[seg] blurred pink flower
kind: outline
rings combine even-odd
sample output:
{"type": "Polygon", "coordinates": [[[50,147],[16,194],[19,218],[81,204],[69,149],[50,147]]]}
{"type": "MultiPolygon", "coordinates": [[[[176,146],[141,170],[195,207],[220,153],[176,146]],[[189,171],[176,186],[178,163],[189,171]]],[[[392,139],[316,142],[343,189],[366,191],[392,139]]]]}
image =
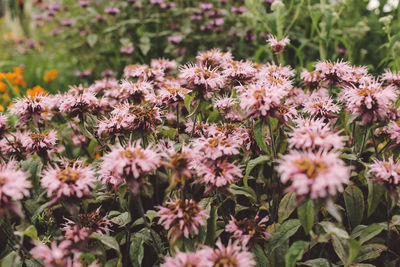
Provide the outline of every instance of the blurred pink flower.
{"type": "Polygon", "coordinates": [[[284,51],[284,47],[288,44],[290,43],[290,42],[289,38],[285,37],[281,40],[277,41],[279,40],[274,36],[271,34],[269,34],[268,37],[267,41],[271,47],[273,52],[273,53],[278,54],[284,51]]]}

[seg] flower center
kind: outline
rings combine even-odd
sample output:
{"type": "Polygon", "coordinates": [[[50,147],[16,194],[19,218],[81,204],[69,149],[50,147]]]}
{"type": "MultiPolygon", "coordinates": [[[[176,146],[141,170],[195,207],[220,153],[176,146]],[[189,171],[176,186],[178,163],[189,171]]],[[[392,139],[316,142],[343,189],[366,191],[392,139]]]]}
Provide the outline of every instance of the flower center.
{"type": "Polygon", "coordinates": [[[76,170],[70,167],[66,167],[68,168],[62,170],[57,174],[57,178],[63,183],[70,184],[74,184],[79,178],[79,171],[76,170]]]}
{"type": "Polygon", "coordinates": [[[234,267],[238,266],[237,259],[233,257],[223,256],[222,257],[216,260],[214,266],[217,267],[234,267]]]}
{"type": "Polygon", "coordinates": [[[326,169],[326,165],[324,162],[317,160],[312,160],[309,158],[304,158],[294,161],[294,165],[299,168],[301,172],[307,175],[310,179],[314,179],[315,178],[322,172],[326,169]]]}
{"type": "Polygon", "coordinates": [[[30,133],[29,136],[34,142],[38,142],[42,141],[46,138],[48,134],[46,133],[30,133]]]}
{"type": "Polygon", "coordinates": [[[0,177],[0,187],[1,187],[7,183],[7,178],[5,177],[0,177]]]}
{"type": "Polygon", "coordinates": [[[121,152],[121,156],[131,160],[134,159],[145,159],[145,155],[142,150],[138,150],[132,151],[128,149],[125,150],[121,152]]]}

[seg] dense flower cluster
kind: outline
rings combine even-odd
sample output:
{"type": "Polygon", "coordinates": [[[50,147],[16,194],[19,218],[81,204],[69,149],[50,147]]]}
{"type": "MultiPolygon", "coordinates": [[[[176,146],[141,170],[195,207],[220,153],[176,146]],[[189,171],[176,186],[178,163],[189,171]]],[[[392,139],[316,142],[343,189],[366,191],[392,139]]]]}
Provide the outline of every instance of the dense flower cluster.
{"type": "MultiPolygon", "coordinates": [[[[165,266],[254,266],[275,251],[282,244],[279,238],[290,238],[302,224],[305,234],[328,243],[327,235],[337,226],[321,224],[318,230],[312,227],[321,221],[330,224],[341,215],[325,205],[337,200],[337,206],[342,205],[342,192],[349,195],[357,184],[369,190],[381,182],[391,191],[388,197],[395,198],[400,177],[398,154],[397,148],[400,141],[397,77],[388,71],[379,79],[369,74],[367,69],[342,61],[317,61],[314,70],[302,70],[299,81],[292,67],[271,63],[259,64],[249,61],[236,61],[230,53],[215,49],[199,54],[194,62],[179,67],[175,61],[163,58],[151,61],[150,65],[127,65],[119,81],[110,74],[90,85],[71,86],[67,92],[55,94],[39,93],[16,99],[9,111],[0,115],[0,217],[17,221],[17,215],[31,215],[32,219],[14,230],[19,231],[31,223],[35,230],[29,237],[36,243],[30,254],[46,266],[91,266],[118,264],[122,266],[161,264],[165,266]]],[[[281,53],[288,40],[276,41],[272,37],[269,41],[275,53],[281,53]]],[[[303,257],[318,257],[311,246],[303,257]]],[[[20,250],[30,256],[24,241],[20,250]]],[[[364,218],[349,219],[349,227],[354,228],[353,222],[364,218]]],[[[111,6],[107,13],[117,15],[111,6]]],[[[11,238],[10,246],[18,247],[11,238]]],[[[350,206],[346,195],[344,205],[350,206]]],[[[346,210],[346,217],[353,211],[346,210]]]]}

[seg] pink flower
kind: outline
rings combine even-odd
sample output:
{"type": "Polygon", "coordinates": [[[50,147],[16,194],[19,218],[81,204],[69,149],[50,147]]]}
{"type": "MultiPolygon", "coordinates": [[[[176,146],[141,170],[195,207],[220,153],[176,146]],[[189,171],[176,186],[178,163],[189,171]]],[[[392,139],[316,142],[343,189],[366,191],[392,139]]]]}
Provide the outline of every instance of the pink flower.
{"type": "Polygon", "coordinates": [[[183,84],[188,88],[199,92],[201,96],[207,98],[205,99],[209,99],[212,97],[213,93],[217,91],[224,86],[225,82],[224,78],[216,69],[212,69],[209,67],[205,67],[200,65],[192,64],[188,64],[180,68],[179,76],[182,80],[183,84]]]}
{"type": "Polygon", "coordinates": [[[386,69],[384,73],[382,74],[381,79],[383,82],[384,80],[387,85],[393,85],[398,87],[396,88],[400,88],[400,71],[396,73],[391,71],[392,70],[386,69]]]}
{"type": "Polygon", "coordinates": [[[289,140],[288,140],[290,148],[302,149],[305,150],[310,149],[317,150],[321,149],[330,150],[332,149],[335,150],[343,148],[344,144],[343,141],[343,137],[339,136],[337,133],[333,133],[330,128],[329,124],[324,123],[322,119],[303,119],[301,118],[296,121],[298,125],[294,129],[293,127],[293,132],[289,133],[289,140]]]}
{"type": "Polygon", "coordinates": [[[256,73],[256,69],[253,66],[254,64],[248,61],[234,61],[232,60],[230,61],[224,65],[224,69],[222,73],[225,77],[232,81],[242,83],[250,80],[254,77],[256,73]]]}
{"type": "Polygon", "coordinates": [[[37,95],[26,97],[17,100],[10,108],[10,113],[18,115],[20,118],[20,122],[24,123],[32,119],[36,124],[39,121],[41,114],[47,110],[48,103],[48,99],[46,95],[39,94],[37,95]]]}
{"type": "Polygon", "coordinates": [[[290,181],[291,184],[287,191],[294,192],[300,197],[305,197],[310,196],[314,199],[322,198],[326,198],[337,193],[343,191],[343,184],[348,184],[350,171],[345,165],[345,163],[340,159],[338,154],[334,152],[321,151],[315,152],[306,151],[300,152],[292,150],[289,154],[283,156],[279,163],[277,170],[281,176],[281,181],[286,184],[290,181]]]}
{"type": "Polygon", "coordinates": [[[107,14],[114,15],[118,15],[116,14],[120,13],[120,9],[119,8],[115,8],[109,7],[111,8],[105,8],[104,12],[107,14]]]}
{"type": "Polygon", "coordinates": [[[46,188],[48,198],[55,194],[57,200],[62,197],[72,197],[81,198],[87,196],[91,194],[90,189],[94,187],[94,184],[96,180],[93,169],[89,166],[84,166],[81,161],[76,161],[72,163],[67,161],[68,160],[63,160],[61,167],[57,166],[48,166],[42,175],[41,181],[41,185],[46,188]]]}
{"type": "Polygon", "coordinates": [[[164,83],[161,86],[160,90],[158,90],[158,94],[161,98],[163,103],[167,105],[175,104],[175,103],[184,101],[186,95],[192,91],[189,90],[181,87],[179,83],[175,81],[168,81],[164,83]]]}
{"type": "Polygon", "coordinates": [[[182,40],[182,36],[180,35],[175,35],[173,36],[169,36],[168,38],[168,42],[170,42],[170,43],[175,45],[179,44],[182,40]]]}
{"type": "Polygon", "coordinates": [[[184,201],[180,199],[170,200],[166,203],[166,207],[158,206],[159,212],[158,210],[159,224],[163,225],[165,229],[170,231],[172,239],[176,239],[183,234],[185,238],[189,238],[191,236],[198,235],[199,231],[199,225],[205,225],[206,221],[208,217],[205,210],[200,206],[193,200],[185,199],[184,201]]]}
{"type": "Polygon", "coordinates": [[[160,266],[165,267],[189,267],[187,266],[194,267],[211,267],[213,266],[211,262],[207,259],[206,255],[207,251],[205,250],[198,250],[195,252],[185,252],[177,251],[175,255],[170,257],[165,257],[164,260],[165,262],[160,266]]]}
{"type": "Polygon", "coordinates": [[[71,258],[71,250],[70,252],[71,245],[71,241],[67,240],[63,240],[58,246],[56,241],[51,242],[51,248],[41,243],[37,243],[35,247],[30,251],[34,258],[39,259],[43,259],[44,261],[45,267],[57,267],[61,266],[66,267],[77,267],[82,265],[76,260],[71,258]]]}
{"type": "Polygon", "coordinates": [[[147,95],[153,92],[153,87],[152,83],[139,81],[135,83],[132,82],[127,80],[122,80],[120,85],[113,90],[110,90],[105,93],[106,96],[110,96],[114,98],[121,100],[119,101],[132,100],[138,104],[142,103],[146,98],[147,95]]]}
{"type": "Polygon", "coordinates": [[[34,133],[30,132],[24,135],[26,137],[22,139],[22,144],[27,150],[31,152],[31,154],[37,153],[39,155],[43,155],[55,150],[56,147],[55,147],[57,139],[57,133],[55,130],[51,130],[47,133],[43,132],[44,133],[34,133]]]}
{"type": "Polygon", "coordinates": [[[15,133],[7,135],[6,134],[2,140],[0,140],[0,145],[1,153],[8,156],[10,158],[14,157],[19,160],[20,160],[24,159],[27,154],[26,148],[23,144],[23,140],[26,140],[28,137],[23,133],[19,132],[15,132],[15,133]]]}
{"type": "Polygon", "coordinates": [[[60,112],[68,114],[71,117],[73,117],[80,114],[96,112],[100,108],[99,106],[100,102],[99,101],[92,92],[87,91],[85,88],[83,92],[76,91],[80,88],[73,87],[68,94],[64,95],[64,97],[61,103],[59,108],[60,112]]]}
{"type": "Polygon", "coordinates": [[[144,81],[146,82],[153,81],[157,83],[162,82],[164,78],[164,74],[163,70],[155,68],[150,68],[146,65],[129,65],[124,68],[124,76],[127,78],[131,77],[136,78],[140,81],[144,81]]]}
{"type": "Polygon", "coordinates": [[[151,67],[155,69],[159,69],[165,72],[167,72],[176,69],[177,65],[177,64],[174,60],[170,60],[162,58],[158,59],[152,59],[151,62],[151,67]]]}
{"type": "Polygon", "coordinates": [[[391,140],[397,145],[399,145],[400,143],[400,127],[399,122],[394,121],[390,121],[388,125],[385,127],[384,127],[383,131],[389,135],[391,140]]]}
{"type": "Polygon", "coordinates": [[[302,82],[304,85],[308,87],[312,90],[318,87],[319,87],[320,83],[322,80],[322,76],[320,72],[316,71],[312,71],[310,72],[305,69],[301,72],[300,76],[303,81],[302,82]]]}
{"type": "Polygon", "coordinates": [[[106,154],[103,158],[103,162],[101,166],[100,177],[103,183],[109,183],[113,185],[119,185],[125,181],[129,183],[133,191],[136,192],[141,184],[141,178],[157,169],[160,164],[161,158],[160,154],[156,151],[150,145],[146,148],[142,148],[140,144],[140,139],[134,143],[128,144],[126,148],[119,146],[113,148],[110,153],[106,154]]]}
{"type": "Polygon", "coordinates": [[[343,81],[348,75],[352,70],[351,66],[348,62],[338,61],[334,63],[333,63],[329,61],[319,61],[315,66],[315,71],[321,73],[321,79],[327,81],[328,84],[332,84],[336,85],[343,81]]]}
{"type": "Polygon", "coordinates": [[[397,99],[398,93],[393,86],[384,87],[379,83],[375,81],[370,82],[372,83],[367,83],[361,84],[357,87],[345,87],[340,96],[339,99],[345,104],[348,111],[361,117],[366,125],[372,121],[378,121],[383,120],[387,117],[390,112],[390,107],[393,103],[397,99]]]}
{"type": "Polygon", "coordinates": [[[399,184],[400,180],[400,161],[394,161],[393,157],[392,157],[388,159],[390,160],[385,160],[381,161],[377,159],[373,159],[374,163],[369,166],[369,173],[377,182],[384,183],[390,186],[396,186],[399,184]]]}
{"type": "Polygon", "coordinates": [[[1,113],[0,114],[0,137],[4,137],[3,136],[9,128],[8,124],[7,126],[8,117],[5,115],[1,113]]]}
{"type": "Polygon", "coordinates": [[[285,37],[281,40],[277,41],[279,40],[274,36],[272,34],[268,34],[268,38],[267,41],[271,47],[273,52],[273,53],[278,54],[284,51],[284,47],[288,44],[290,43],[290,42],[289,38],[285,37]]]}
{"type": "Polygon", "coordinates": [[[284,99],[288,94],[288,90],[278,85],[269,83],[261,83],[256,84],[250,84],[239,96],[240,106],[243,110],[247,111],[250,117],[255,118],[261,117],[272,116],[273,110],[281,105],[284,99]]]}
{"type": "MultiPolygon", "coordinates": [[[[319,96],[313,93],[312,95],[305,99],[304,104],[303,112],[310,114],[313,117],[322,118],[320,117],[331,118],[336,116],[336,115],[340,110],[339,106],[335,104],[331,98],[327,96],[319,96]]],[[[319,91],[315,91],[313,92],[317,92],[319,91]]]]}
{"type": "Polygon", "coordinates": [[[133,46],[129,46],[127,47],[121,47],[120,52],[127,55],[131,55],[133,53],[134,49],[134,48],[133,46]]]}
{"type": "Polygon", "coordinates": [[[215,99],[214,108],[217,108],[223,111],[224,112],[229,112],[232,108],[232,107],[238,103],[237,99],[233,99],[235,98],[228,96],[224,96],[222,97],[216,97],[215,99]]]}
{"type": "Polygon", "coordinates": [[[233,242],[230,240],[227,246],[223,245],[219,239],[216,244],[216,249],[210,249],[208,255],[208,259],[212,262],[211,266],[232,267],[230,266],[241,267],[252,267],[256,265],[256,263],[253,258],[253,255],[244,248],[239,245],[238,241],[233,242]]]}
{"type": "Polygon", "coordinates": [[[223,52],[219,50],[221,49],[212,49],[201,53],[197,56],[196,57],[197,64],[200,66],[207,66],[211,68],[221,68],[227,64],[229,62],[233,60],[232,54],[229,52],[223,52]]]}
{"type": "Polygon", "coordinates": [[[225,188],[232,184],[235,181],[243,177],[241,169],[233,163],[229,163],[225,158],[225,160],[209,161],[199,163],[195,168],[199,177],[200,177],[199,182],[203,183],[207,186],[206,193],[210,192],[213,188],[225,188]]]}
{"type": "Polygon", "coordinates": [[[267,227],[266,223],[270,219],[267,217],[259,218],[258,212],[254,218],[245,218],[241,220],[237,220],[233,216],[225,228],[225,231],[233,234],[233,238],[237,239],[242,245],[246,247],[249,243],[251,241],[256,243],[263,240],[267,239],[272,236],[266,231],[267,227]]]}
{"type": "Polygon", "coordinates": [[[239,154],[239,148],[241,144],[236,140],[223,136],[215,136],[207,138],[203,137],[198,138],[193,141],[193,149],[197,152],[203,154],[207,158],[214,160],[223,156],[230,156],[234,155],[239,154]]]}
{"type": "Polygon", "coordinates": [[[0,166],[0,208],[4,208],[4,205],[6,205],[13,201],[17,201],[22,199],[26,196],[29,196],[29,188],[31,187],[31,183],[28,179],[28,175],[23,171],[18,168],[16,161],[12,160],[7,163],[1,163],[0,166]]]}

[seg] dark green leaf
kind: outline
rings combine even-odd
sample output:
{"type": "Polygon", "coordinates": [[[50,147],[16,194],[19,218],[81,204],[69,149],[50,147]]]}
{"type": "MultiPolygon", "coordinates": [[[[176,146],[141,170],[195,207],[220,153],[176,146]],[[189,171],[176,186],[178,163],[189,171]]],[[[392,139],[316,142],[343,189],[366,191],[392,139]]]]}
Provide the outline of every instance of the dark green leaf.
{"type": "Polygon", "coordinates": [[[362,244],[368,241],[377,235],[384,229],[381,225],[375,223],[370,225],[362,231],[359,240],[359,242],[362,244]]]}
{"type": "Polygon", "coordinates": [[[256,124],[255,122],[253,129],[255,140],[257,144],[264,152],[269,153],[269,150],[266,144],[265,131],[265,125],[266,127],[264,120],[262,120],[260,119],[256,124]]]}
{"type": "Polygon", "coordinates": [[[263,155],[249,161],[247,165],[245,175],[243,178],[243,182],[246,187],[248,186],[248,182],[247,184],[248,178],[251,172],[257,165],[265,162],[269,160],[269,156],[263,155]]]}
{"type": "Polygon", "coordinates": [[[298,217],[303,227],[306,234],[308,235],[311,230],[314,223],[314,204],[312,199],[310,199],[300,205],[297,209],[298,217]]]}
{"type": "Polygon", "coordinates": [[[361,246],[361,244],[357,241],[353,239],[350,239],[348,240],[349,244],[349,255],[347,259],[347,264],[345,265],[349,266],[354,260],[357,256],[360,250],[361,246]]]}
{"type": "Polygon", "coordinates": [[[375,182],[369,179],[368,180],[368,196],[367,201],[368,207],[367,216],[370,217],[373,213],[379,204],[382,199],[382,196],[385,191],[385,189],[384,185],[375,182]]]}
{"type": "Polygon", "coordinates": [[[357,187],[353,185],[349,185],[344,192],[344,199],[346,207],[346,212],[349,220],[352,227],[353,228],[358,225],[359,225],[363,218],[364,210],[365,207],[363,195],[361,190],[357,187]]]}
{"type": "Polygon", "coordinates": [[[264,252],[262,248],[258,245],[251,250],[252,254],[253,253],[255,261],[256,261],[256,266],[259,267],[269,267],[270,265],[269,261],[264,252]]]}
{"type": "Polygon", "coordinates": [[[288,218],[295,209],[296,207],[296,194],[294,193],[287,193],[282,199],[279,205],[278,216],[278,222],[281,223],[288,218]]]}
{"type": "Polygon", "coordinates": [[[386,250],[386,246],[385,246],[381,244],[366,244],[361,247],[359,254],[356,259],[355,262],[361,262],[379,257],[382,252],[386,250]]]}
{"type": "Polygon", "coordinates": [[[134,267],[138,267],[142,266],[142,262],[144,255],[144,241],[142,238],[138,237],[134,237],[131,243],[130,248],[130,253],[129,253],[132,264],[134,267]]]}
{"type": "Polygon", "coordinates": [[[323,258],[317,258],[315,259],[309,260],[300,264],[304,265],[312,267],[329,267],[331,266],[328,260],[323,258]]]}
{"type": "Polygon", "coordinates": [[[299,220],[295,219],[292,219],[285,222],[279,227],[278,228],[276,232],[274,232],[269,240],[270,252],[271,252],[282,244],[293,235],[295,234],[300,226],[301,225],[299,220]]]}

